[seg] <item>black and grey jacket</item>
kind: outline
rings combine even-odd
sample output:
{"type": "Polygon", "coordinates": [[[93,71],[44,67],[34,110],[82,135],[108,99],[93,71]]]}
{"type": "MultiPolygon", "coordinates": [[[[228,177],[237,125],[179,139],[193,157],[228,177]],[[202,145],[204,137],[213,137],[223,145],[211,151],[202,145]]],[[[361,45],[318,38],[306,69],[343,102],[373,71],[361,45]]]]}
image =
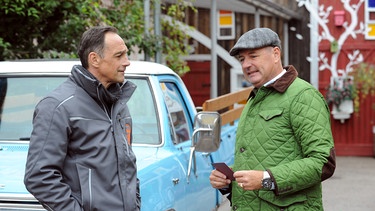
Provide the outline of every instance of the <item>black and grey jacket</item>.
{"type": "Polygon", "coordinates": [[[72,211],[81,210],[140,210],[139,180],[137,179],[136,158],[130,146],[132,121],[126,104],[137,86],[126,80],[124,84],[114,84],[106,90],[83,66],[73,66],[72,74],[67,81],[38,103],[35,110],[33,122],[33,127],[27,161],[24,181],[28,191],[36,197],[47,210],[68,210],[72,211]]]}

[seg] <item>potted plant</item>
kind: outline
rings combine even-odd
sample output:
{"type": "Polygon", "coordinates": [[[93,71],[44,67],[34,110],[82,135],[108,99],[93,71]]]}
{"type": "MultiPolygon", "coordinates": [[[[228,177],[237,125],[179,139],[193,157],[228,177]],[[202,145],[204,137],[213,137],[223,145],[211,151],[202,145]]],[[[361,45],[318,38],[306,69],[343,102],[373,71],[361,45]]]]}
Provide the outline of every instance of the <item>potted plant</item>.
{"type": "Polygon", "coordinates": [[[355,91],[353,83],[353,76],[339,76],[337,77],[331,77],[331,82],[326,94],[326,100],[329,105],[333,104],[332,105],[332,109],[331,113],[332,113],[334,119],[339,119],[343,123],[345,120],[350,118],[350,114],[353,113],[353,107],[354,91],[355,91]]]}

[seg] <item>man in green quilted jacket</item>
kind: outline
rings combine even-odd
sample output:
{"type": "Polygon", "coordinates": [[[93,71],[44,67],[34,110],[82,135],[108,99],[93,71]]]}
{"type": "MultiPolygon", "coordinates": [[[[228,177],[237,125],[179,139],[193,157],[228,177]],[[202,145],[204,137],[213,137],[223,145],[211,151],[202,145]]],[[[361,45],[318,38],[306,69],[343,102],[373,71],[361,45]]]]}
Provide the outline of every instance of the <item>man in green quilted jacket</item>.
{"type": "Polygon", "coordinates": [[[298,77],[296,69],[292,66],[283,67],[281,60],[281,43],[277,33],[267,28],[255,28],[242,35],[230,52],[231,56],[236,56],[240,61],[245,79],[255,86],[240,117],[237,133],[234,163],[233,168],[235,180],[231,181],[223,174],[217,170],[213,170],[210,176],[211,186],[218,189],[223,193],[230,192],[232,210],[250,211],[287,210],[323,210],[322,197],[322,182],[333,175],[335,168],[335,153],[330,121],[330,112],[325,100],[321,93],[308,83],[298,77]]]}

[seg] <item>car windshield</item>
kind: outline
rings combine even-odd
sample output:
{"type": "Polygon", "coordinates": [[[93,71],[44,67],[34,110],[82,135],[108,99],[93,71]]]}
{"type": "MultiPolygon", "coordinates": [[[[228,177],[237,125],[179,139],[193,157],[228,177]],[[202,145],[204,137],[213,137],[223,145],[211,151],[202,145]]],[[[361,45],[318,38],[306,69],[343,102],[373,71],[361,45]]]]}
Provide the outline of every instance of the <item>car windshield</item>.
{"type": "MultiPolygon", "coordinates": [[[[64,81],[66,80],[66,76],[42,77],[0,77],[0,140],[16,141],[21,140],[29,140],[32,132],[32,123],[33,113],[36,105],[40,100],[64,81]]],[[[153,96],[148,83],[146,79],[132,79],[130,80],[138,86],[136,90],[128,103],[130,112],[133,119],[133,143],[152,144],[159,144],[160,140],[156,109],[153,96]]]]}

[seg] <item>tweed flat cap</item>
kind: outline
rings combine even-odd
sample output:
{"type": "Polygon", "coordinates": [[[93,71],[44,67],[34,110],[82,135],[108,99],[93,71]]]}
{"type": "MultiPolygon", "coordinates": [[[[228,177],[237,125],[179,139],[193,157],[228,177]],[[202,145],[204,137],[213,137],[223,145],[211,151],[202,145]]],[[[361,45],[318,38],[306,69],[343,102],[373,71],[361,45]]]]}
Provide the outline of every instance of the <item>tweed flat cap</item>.
{"type": "Polygon", "coordinates": [[[278,35],[275,32],[268,28],[255,28],[245,33],[239,38],[237,42],[234,46],[230,51],[229,53],[232,57],[233,56],[237,55],[241,49],[255,49],[264,47],[269,46],[276,46],[280,48],[281,50],[281,42],[278,35]]]}

